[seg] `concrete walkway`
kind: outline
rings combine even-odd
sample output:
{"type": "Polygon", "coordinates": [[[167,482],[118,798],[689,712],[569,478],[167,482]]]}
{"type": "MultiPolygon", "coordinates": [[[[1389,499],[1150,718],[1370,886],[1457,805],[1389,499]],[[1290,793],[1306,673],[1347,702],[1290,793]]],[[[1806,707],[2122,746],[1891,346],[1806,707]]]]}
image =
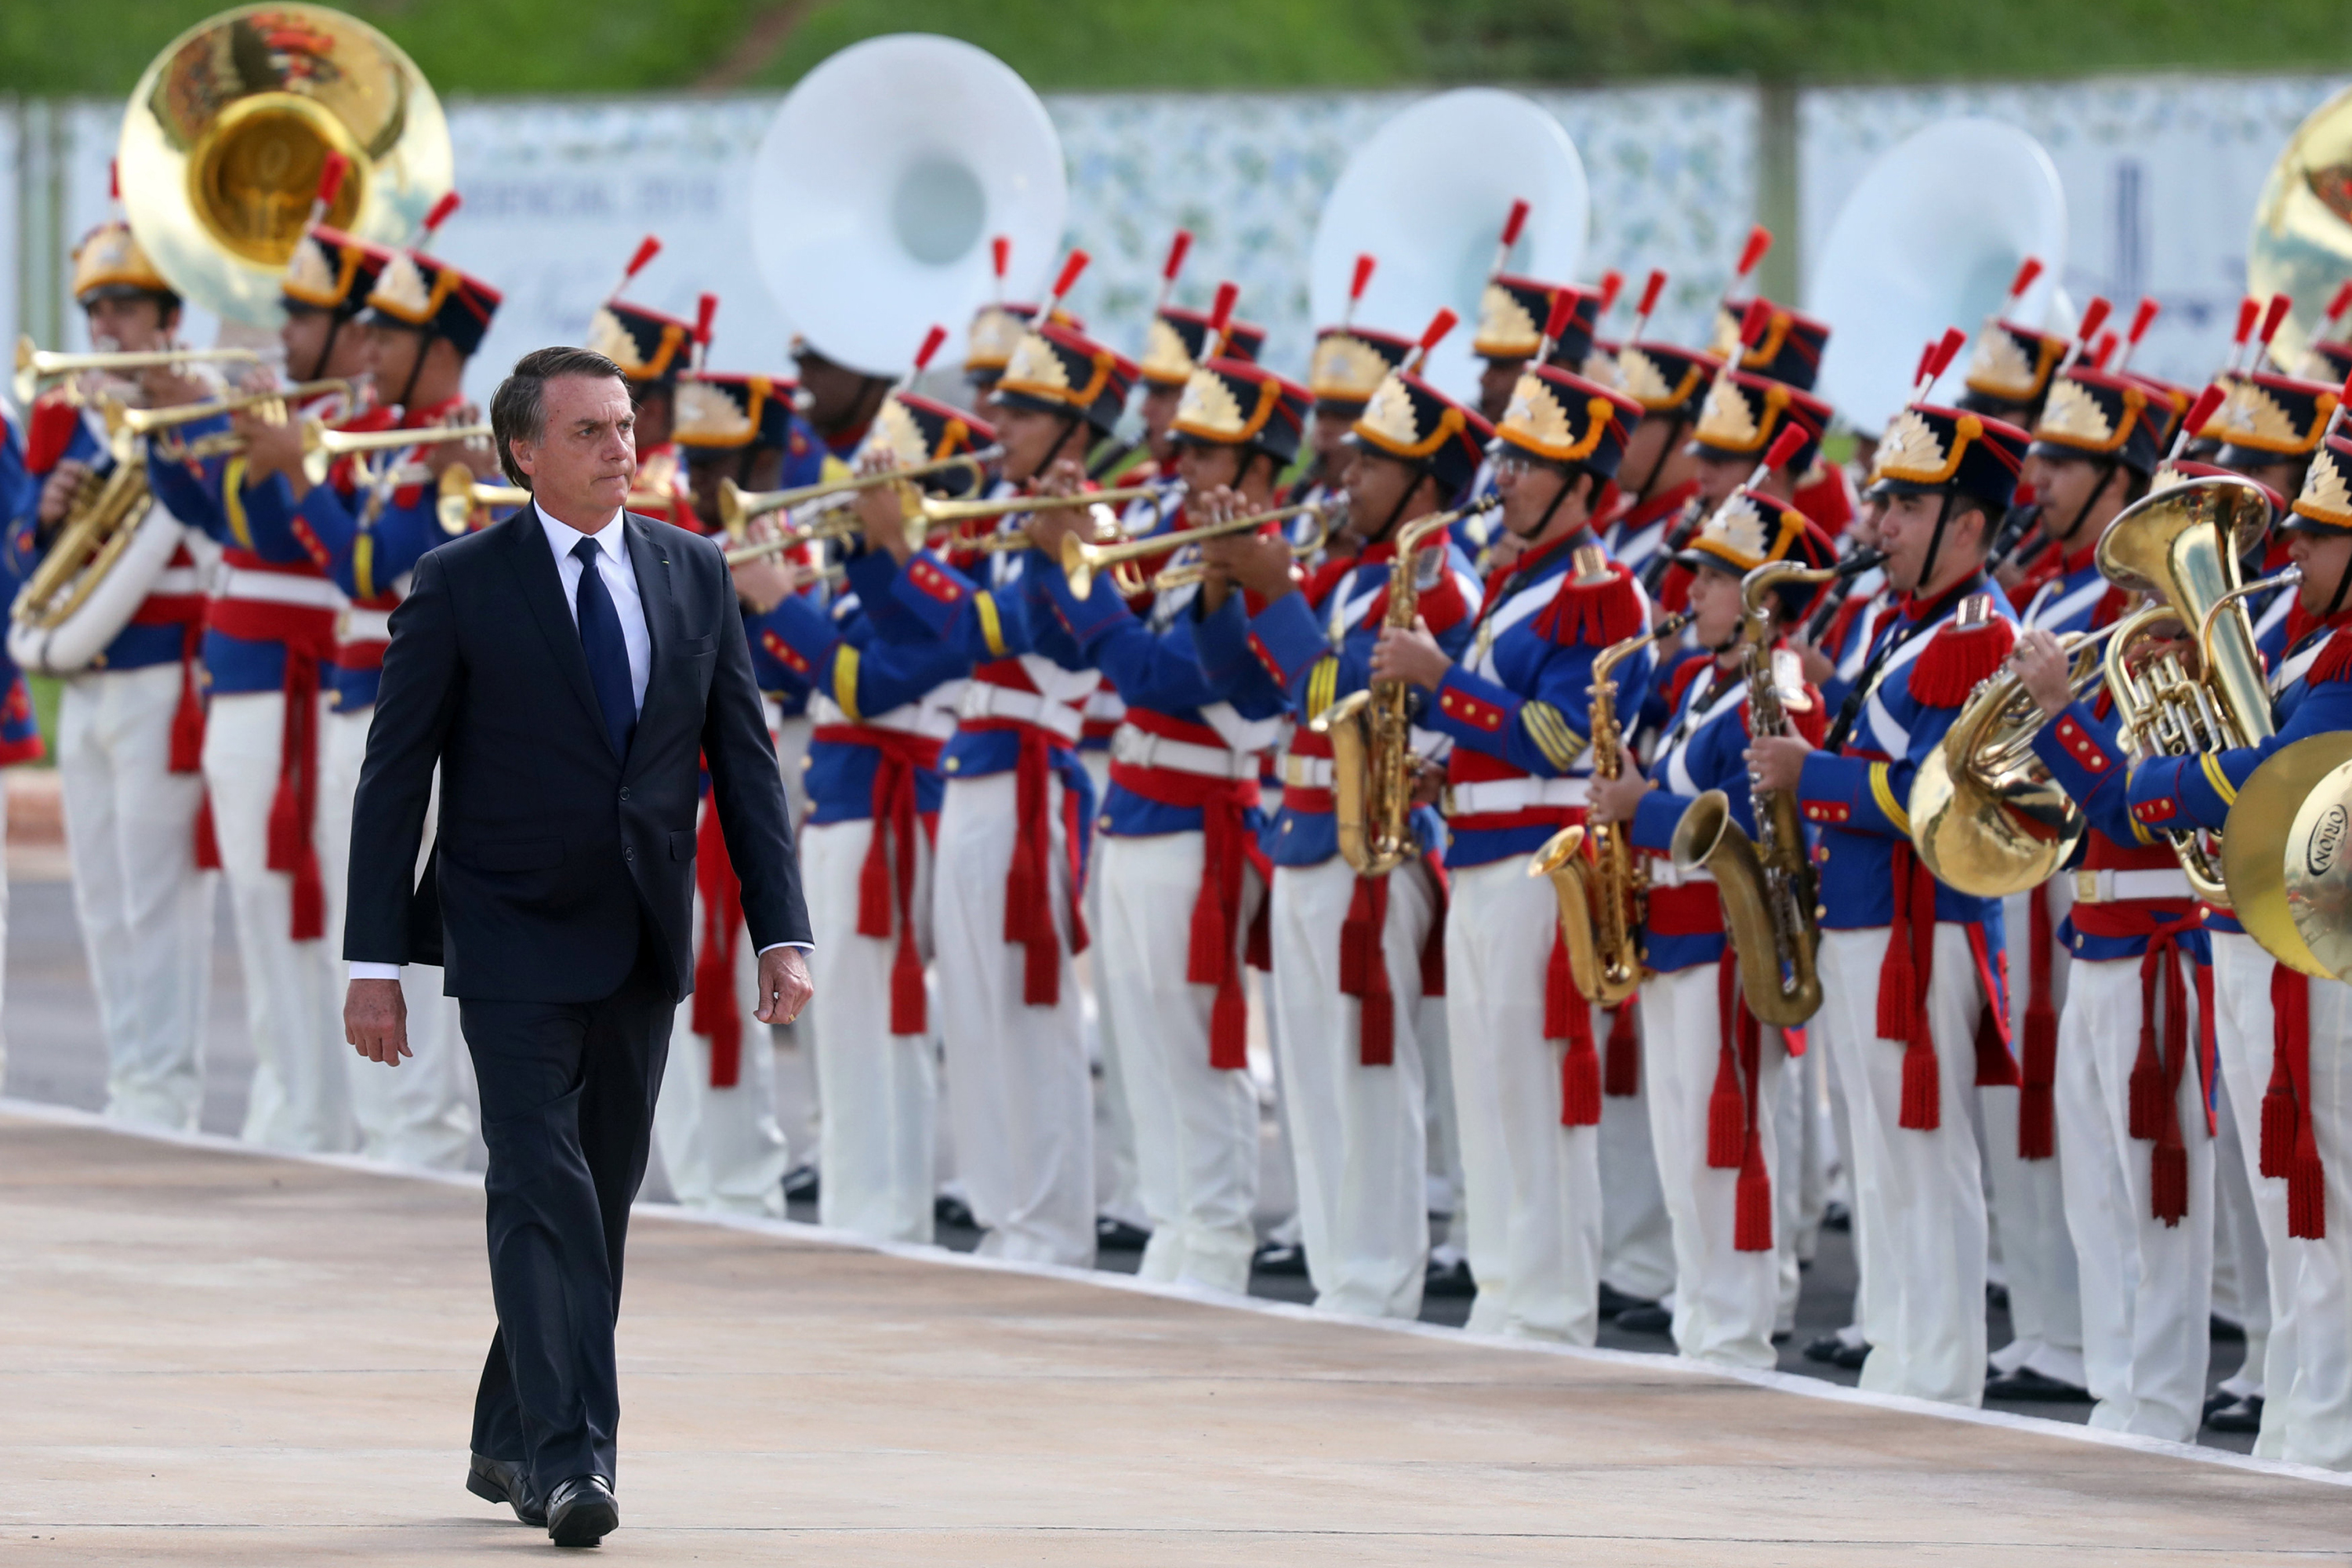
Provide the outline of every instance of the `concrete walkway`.
{"type": "MultiPolygon", "coordinates": [[[[1660,1358],[1524,1352],[1433,1331],[1391,1331],[1313,1321],[1291,1309],[1241,1310],[1071,1278],[904,1257],[646,1213],[634,1229],[623,1333],[622,1527],[603,1554],[646,1563],[2000,1563],[2149,1564],[2341,1557],[2352,1537],[2352,1491],[2189,1450],[2105,1444],[2041,1423],[1979,1424],[1692,1373],[1660,1358]]],[[[461,1490],[469,1398],[491,1328],[478,1194],[462,1186],[117,1134],[56,1118],[0,1114],[0,1562],[475,1564],[551,1552],[544,1538],[461,1490]]]]}

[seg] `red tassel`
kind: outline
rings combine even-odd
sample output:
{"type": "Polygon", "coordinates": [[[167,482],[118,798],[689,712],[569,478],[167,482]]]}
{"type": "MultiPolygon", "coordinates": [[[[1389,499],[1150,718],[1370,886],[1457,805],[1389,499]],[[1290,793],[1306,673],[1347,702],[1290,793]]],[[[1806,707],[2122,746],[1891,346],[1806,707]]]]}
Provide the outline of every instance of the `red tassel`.
{"type": "Polygon", "coordinates": [[[1736,1190],[1735,1250],[1741,1252],[1764,1252],[1773,1250],[1773,1200],[1769,1173],[1762,1157],[1760,1136],[1751,1131],[1747,1139],[1747,1148],[1736,1190]]]}
{"type": "MultiPolygon", "coordinates": [[[[1920,981],[1912,959],[1906,931],[1900,921],[1893,930],[1882,968],[1877,999],[1875,1030],[1878,1038],[1898,1042],[1908,1042],[1915,1033],[1915,1021],[1920,981]]],[[[1897,897],[1903,896],[1898,885],[1897,897]]]]}
{"type": "Polygon", "coordinates": [[[185,627],[182,658],[182,686],[170,732],[169,773],[184,775],[200,772],[206,713],[203,692],[196,678],[196,665],[201,649],[203,626],[195,621],[185,627]]]}
{"type": "Polygon", "coordinates": [[[196,867],[201,870],[219,870],[223,863],[217,841],[212,805],[207,790],[202,800],[194,823],[194,855],[196,867]]]}
{"type": "Polygon", "coordinates": [[[1611,1027],[1607,1037],[1603,1083],[1605,1096],[1629,1099],[1640,1093],[1640,1052],[1633,1015],[1633,1004],[1630,1001],[1612,1011],[1611,1027]]]}
{"type": "Polygon", "coordinates": [[[1219,987],[1212,1010],[1210,1066],[1218,1070],[1243,1070],[1248,1067],[1246,1046],[1247,1017],[1244,994],[1236,975],[1232,983],[1219,987]]]}
{"type": "Polygon", "coordinates": [[[292,879],[289,936],[295,942],[316,941],[323,938],[325,904],[323,884],[317,858],[306,843],[303,855],[292,879]]]}
{"type": "Polygon", "coordinates": [[[1370,897],[1360,879],[1351,906],[1341,926],[1339,957],[1339,988],[1341,994],[1361,996],[1368,991],[1367,976],[1370,964],[1376,961],[1378,931],[1368,917],[1370,897]]]}
{"type": "Polygon", "coordinates": [[[268,817],[266,864],[268,869],[290,872],[295,868],[307,838],[306,825],[299,815],[299,798],[295,777],[281,773],[268,817]]]}
{"type": "Polygon", "coordinates": [[[927,994],[924,981],[924,966],[910,937],[901,942],[894,961],[891,978],[891,1008],[889,1032],[895,1036],[919,1036],[927,1032],[927,994]]]}
{"type": "MultiPolygon", "coordinates": [[[[2308,978],[2284,965],[2274,965],[2272,987],[2274,1050],[2284,1067],[2293,1105],[2292,1139],[2285,1161],[2288,1206],[2288,1232],[2291,1237],[2318,1240],[2326,1237],[2325,1174],[2311,1112],[2309,1067],[2310,1030],[2308,978]]],[[[2269,1130],[2269,1101],[2265,1100],[2265,1134],[2269,1130]]]]}
{"type": "Polygon", "coordinates": [[[1383,989],[1363,995],[1360,1005],[1360,1064],[1365,1067],[1386,1067],[1393,1065],[1394,1026],[1393,996],[1383,989]]]}
{"type": "Polygon", "coordinates": [[[2140,1024],[2138,1050],[2127,1081],[2127,1133],[2133,1140],[2154,1140],[2159,1136],[2166,1100],[2163,1075],[2158,1051],[2156,1020],[2151,1010],[2144,1006],[2140,1024]]]}
{"type": "Polygon", "coordinates": [[[1598,1126],[1601,1114],[1601,1092],[1600,1063],[1587,1029],[1580,1037],[1570,1037],[1562,1062],[1562,1125],[1570,1127],[1598,1126]]]}
{"type": "Polygon", "coordinates": [[[2151,1178],[2151,1216],[2174,1228],[2188,1211],[2188,1175],[2185,1148],[2175,1142],[2158,1144],[2152,1152],[2151,1178]]]}
{"type": "Polygon", "coordinates": [[[2273,1074],[2263,1100],[2260,1132],[2259,1173],[2267,1178],[2285,1177],[2295,1134],[2295,1108],[2293,1094],[2284,1077],[2284,1060],[2274,1056],[2273,1074]]]}
{"type": "Polygon", "coordinates": [[[2309,1132],[2298,1138],[2287,1176],[2289,1227],[2290,1237],[2318,1240],[2326,1237],[2324,1168],[2309,1132]]]}
{"type": "Polygon", "coordinates": [[[1732,1051],[1727,1043],[1719,1053],[1717,1075],[1709,1099],[1706,1165],[1714,1169],[1738,1168],[1743,1158],[1745,1107],[1739,1089],[1732,1051]]]}
{"type": "Polygon", "coordinates": [[[1538,617],[1537,631],[1554,644],[1604,646],[1638,634],[1643,628],[1643,601],[1632,573],[1623,565],[1612,562],[1605,580],[1580,585],[1573,572],[1563,575],[1554,597],[1538,617]]]}
{"type": "MultiPolygon", "coordinates": [[[[1548,1040],[1569,1040],[1578,1032],[1573,1022],[1587,1005],[1575,986],[1563,937],[1555,921],[1552,944],[1546,971],[1544,1037],[1548,1040]]],[[[1346,960],[1343,938],[1343,965],[1346,960]]]]}
{"type": "Polygon", "coordinates": [[[1386,924],[1387,886],[1385,879],[1360,877],[1340,933],[1339,989],[1342,994],[1360,997],[1359,1060],[1365,1067],[1393,1065],[1394,1005],[1381,941],[1386,924]]]}
{"type": "Polygon", "coordinates": [[[1932,1043],[1923,1037],[1906,1047],[1903,1067],[1902,1095],[1898,1125],[1909,1130],[1934,1131],[1940,1127],[1939,1067],[1932,1043]]]}
{"type": "Polygon", "coordinates": [[[2019,1121],[2019,1159],[2025,1161],[2047,1159],[2054,1156],[2054,1084],[2057,1023],[2051,997],[2052,963],[2052,926],[2047,888],[2040,888],[2030,894],[2030,998],[2024,1017],[2019,1121]]]}
{"type": "MultiPolygon", "coordinates": [[[[875,938],[887,938],[893,930],[892,881],[888,850],[888,822],[878,812],[873,820],[868,849],[860,868],[857,912],[856,929],[858,935],[875,938]]],[[[1021,869],[1016,863],[1015,875],[1021,869]]]]}
{"type": "Polygon", "coordinates": [[[1933,707],[1954,707],[1964,703],[1979,684],[1998,671],[2015,646],[2015,626],[1998,617],[1965,630],[1950,622],[1938,631],[1914,662],[1907,682],[1914,700],[1933,707]]]}

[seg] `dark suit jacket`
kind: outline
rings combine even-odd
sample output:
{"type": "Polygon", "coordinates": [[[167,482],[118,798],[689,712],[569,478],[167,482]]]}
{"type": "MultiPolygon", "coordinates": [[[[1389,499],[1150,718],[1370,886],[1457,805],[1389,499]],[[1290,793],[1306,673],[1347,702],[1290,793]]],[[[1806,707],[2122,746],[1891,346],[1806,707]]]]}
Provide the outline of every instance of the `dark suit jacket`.
{"type": "Polygon", "coordinates": [[[634,513],[622,521],[651,637],[651,670],[637,727],[626,759],[614,756],[552,553],[533,507],[428,552],[418,562],[410,595],[395,611],[354,812],[344,955],[349,960],[445,964],[446,994],[488,1001],[586,1002],[612,994],[632,971],[644,925],[676,998],[692,989],[692,908],[700,766],[708,765],[751,936],[757,946],[810,940],[785,800],[734,592],[721,552],[710,540],[634,513]],[[442,787],[435,853],[419,887],[410,885],[437,763],[442,787]]]}

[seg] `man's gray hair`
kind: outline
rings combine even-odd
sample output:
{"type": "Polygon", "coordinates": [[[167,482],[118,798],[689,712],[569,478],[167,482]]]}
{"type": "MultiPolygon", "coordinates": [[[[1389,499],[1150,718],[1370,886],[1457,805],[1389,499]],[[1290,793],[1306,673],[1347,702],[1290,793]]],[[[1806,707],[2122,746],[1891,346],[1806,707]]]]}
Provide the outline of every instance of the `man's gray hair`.
{"type": "Polygon", "coordinates": [[[537,350],[520,359],[495,392],[491,406],[491,423],[500,465],[511,484],[528,489],[530,479],[518,467],[511,449],[513,441],[537,442],[543,438],[546,420],[545,385],[550,380],[569,375],[626,382],[620,366],[605,356],[589,349],[560,346],[537,350]]]}

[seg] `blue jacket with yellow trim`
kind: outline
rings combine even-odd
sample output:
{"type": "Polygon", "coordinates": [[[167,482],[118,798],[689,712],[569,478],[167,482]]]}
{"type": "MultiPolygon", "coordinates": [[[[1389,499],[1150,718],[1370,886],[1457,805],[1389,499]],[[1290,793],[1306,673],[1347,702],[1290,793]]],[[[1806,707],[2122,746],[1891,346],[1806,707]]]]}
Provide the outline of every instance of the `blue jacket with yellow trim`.
{"type": "MultiPolygon", "coordinates": [[[[1994,670],[2014,643],[2014,611],[1997,586],[1979,577],[1925,606],[1906,604],[1871,641],[1874,652],[1891,642],[1898,645],[1880,668],[1840,752],[1816,750],[1806,758],[1798,789],[1800,810],[1819,834],[1816,850],[1825,928],[1845,930],[1889,926],[1894,919],[1894,857],[1898,845],[1908,847],[1912,828],[1906,807],[1918,766],[1941,742],[1977,681],[1994,670]],[[1990,595],[1999,625],[1964,630],[1954,623],[1960,603],[1974,594],[1990,595]]],[[[1985,924],[1996,949],[2000,942],[2000,900],[1967,895],[1938,882],[1936,905],[1938,921],[1985,924]]]]}
{"type": "MultiPolygon", "coordinates": [[[[988,556],[991,586],[984,588],[929,549],[917,552],[889,585],[892,598],[929,628],[934,637],[969,659],[973,666],[1033,655],[1066,670],[1093,672],[1092,664],[1055,612],[1047,584],[1063,574],[1031,548],[988,556]]],[[[1012,731],[958,731],[942,757],[942,772],[959,778],[982,777],[1013,771],[1018,764],[1021,737],[1012,731]]]]}
{"type": "MultiPolygon", "coordinates": [[[[1195,636],[1197,588],[1180,588],[1157,598],[1150,623],[1138,617],[1106,574],[1097,574],[1083,601],[1072,594],[1063,573],[1045,574],[1057,613],[1131,712],[1139,709],[1190,724],[1213,728],[1226,716],[1265,732],[1266,746],[1274,742],[1274,723],[1289,708],[1286,695],[1255,660],[1231,670],[1227,685],[1213,684],[1200,659],[1195,636]]],[[[1166,805],[1138,795],[1112,780],[1106,792],[1097,826],[1116,837],[1202,830],[1201,808],[1166,805]]],[[[1261,832],[1263,822],[1254,807],[1248,815],[1253,834],[1261,832]]]]}
{"type": "MultiPolygon", "coordinates": [[[[290,489],[282,476],[273,473],[257,482],[247,482],[245,457],[232,454],[177,464],[150,454],[150,482],[156,498],[183,522],[200,529],[226,548],[245,551],[269,563],[316,565],[316,558],[298,531],[298,515],[290,489]]],[[[285,646],[281,641],[242,638],[207,626],[204,637],[203,657],[208,690],[216,695],[279,691],[284,684],[285,646]]],[[[181,426],[180,436],[187,442],[230,427],[225,416],[181,426]]]]}
{"type": "MultiPolygon", "coordinates": [[[[783,602],[761,620],[754,637],[784,667],[796,672],[805,689],[814,687],[853,724],[918,702],[944,684],[964,678],[971,660],[944,643],[893,644],[879,639],[865,614],[853,612],[838,621],[809,598],[796,596],[783,602]]],[[[824,739],[820,726],[808,749],[804,780],[814,824],[870,819],[877,754],[872,747],[824,739]]],[[[927,814],[940,810],[945,780],[935,768],[917,772],[918,809],[927,814]]]]}
{"type": "Polygon", "coordinates": [[[2155,830],[2221,829],[2239,790],[2262,763],[2282,748],[2313,735],[2352,728],[2352,612],[2311,632],[2273,678],[2276,733],[2254,746],[2211,753],[2146,759],[2131,766],[2128,791],[2131,813],[2137,821],[2155,830]]]}
{"type": "MultiPolygon", "coordinates": [[[[1231,696],[1246,659],[1254,658],[1281,684],[1301,728],[1341,697],[1370,685],[1370,661],[1384,618],[1370,613],[1384,598],[1391,570],[1391,552],[1381,551],[1352,566],[1330,585],[1318,606],[1310,607],[1304,593],[1293,591],[1271,602],[1254,617],[1246,616],[1242,595],[1231,595],[1215,614],[1200,617],[1193,630],[1203,670],[1219,691],[1231,696]]],[[[1420,607],[1445,653],[1458,660],[1466,647],[1481,587],[1465,553],[1450,541],[1440,569],[1421,584],[1420,607]]],[[[1276,865],[1318,866],[1338,854],[1336,825],[1329,810],[1302,811],[1296,803],[1298,791],[1289,789],[1270,837],[1269,853],[1276,865]]]]}
{"type": "MultiPolygon", "coordinates": [[[[2083,811],[2090,827],[2075,858],[2079,864],[2094,847],[2094,836],[2102,836],[2114,846],[2146,850],[2157,845],[2157,837],[2133,817],[2129,804],[2127,758],[2119,738],[2120,721],[2111,714],[2103,718],[2093,705],[2079,700],[2032,735],[2032,748],[2056,783],[2083,811]]],[[[2147,937],[2099,935],[2079,930],[2071,915],[2058,929],[2059,941],[2077,958],[2094,962],[2135,959],[2146,954],[2147,937]]],[[[2156,906],[2169,920],[2194,910],[2195,900],[2186,897],[2156,906]]],[[[2201,933],[2189,945],[2200,962],[2206,962],[2201,933]]]]}
{"type": "MultiPolygon", "coordinates": [[[[1589,721],[1592,667],[1610,638],[1553,625],[1548,614],[1573,569],[1573,549],[1593,540],[1581,533],[1526,563],[1495,588],[1490,604],[1472,621],[1467,646],[1435,691],[1419,702],[1419,721],[1454,742],[1454,775],[1486,779],[1512,771],[1537,778],[1590,777],[1589,721]],[[1464,749],[1496,759],[1506,767],[1465,769],[1464,749]]],[[[1447,866],[1465,868],[1533,852],[1556,831],[1549,822],[1507,827],[1465,827],[1456,821],[1449,831],[1447,866]]],[[[1653,668],[1652,651],[1644,647],[1616,668],[1619,721],[1630,730],[1643,705],[1653,668]]],[[[1627,602],[1624,635],[1633,636],[1648,624],[1648,605],[1636,581],[1628,574],[1609,589],[1627,602]]]]}

